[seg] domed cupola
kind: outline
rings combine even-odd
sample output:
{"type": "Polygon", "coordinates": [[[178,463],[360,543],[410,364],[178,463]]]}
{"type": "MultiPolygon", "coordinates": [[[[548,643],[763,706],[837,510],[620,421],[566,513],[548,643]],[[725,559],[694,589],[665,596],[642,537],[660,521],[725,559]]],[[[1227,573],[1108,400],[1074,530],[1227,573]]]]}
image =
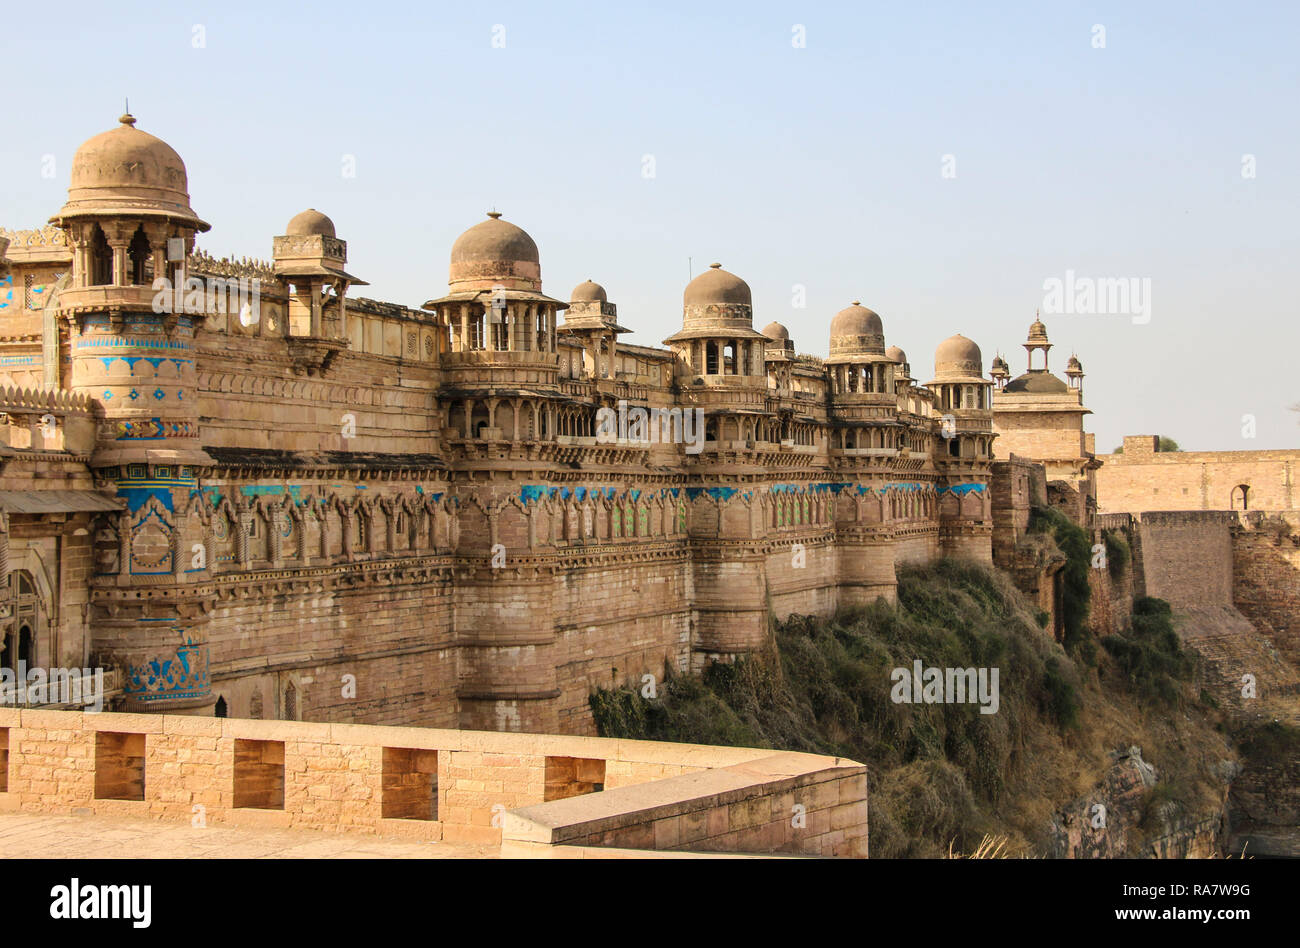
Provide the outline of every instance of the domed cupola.
{"type": "Polygon", "coordinates": [[[1010,376],[1010,369],[1008,364],[1004,358],[999,354],[997,354],[991,364],[990,375],[999,389],[1005,386],[1010,376]]]}
{"type": "Polygon", "coordinates": [[[684,290],[683,299],[685,306],[734,305],[752,306],[752,293],[747,283],[736,275],[722,269],[721,264],[715,262],[704,272],[690,282],[684,290]]]}
{"type": "Polygon", "coordinates": [[[347,243],[337,237],[334,223],[329,217],[312,207],[294,216],[287,224],[283,235],[273,238],[274,274],[291,287],[289,303],[290,336],[341,341],[347,337],[346,292],[351,285],[369,285],[345,271],[347,259],[347,243]]]}
{"type": "Polygon", "coordinates": [[[900,366],[896,371],[896,378],[904,379],[911,382],[910,365],[907,355],[904,350],[897,346],[889,346],[886,350],[886,356],[900,366]]]}
{"type": "Polygon", "coordinates": [[[336,237],[335,225],[330,218],[312,207],[292,217],[286,227],[285,234],[289,236],[319,236],[336,237]]]}
{"type": "Polygon", "coordinates": [[[557,313],[569,305],[542,294],[538,245],[523,229],[502,219],[501,212],[491,211],[484,220],[465,231],[456,239],[451,250],[448,295],[424,303],[422,308],[435,312],[450,332],[452,352],[503,351],[534,353],[533,359],[550,364],[555,362],[557,313]]]}
{"type": "Polygon", "coordinates": [[[1029,329],[1026,343],[1023,344],[1028,356],[1028,372],[1036,371],[1034,363],[1034,354],[1037,350],[1042,352],[1042,366],[1037,370],[1047,371],[1049,350],[1052,346],[1048,337],[1046,327],[1037,314],[1029,329]]]}
{"type": "Polygon", "coordinates": [[[947,442],[947,457],[983,462],[992,456],[992,391],[994,383],[983,375],[982,354],[977,344],[960,333],[941,342],[935,353],[935,378],[926,384],[936,395],[935,406],[945,419],[939,433],[947,442]]]}
{"type": "Polygon", "coordinates": [[[681,330],[666,340],[695,376],[734,376],[752,379],[765,377],[764,356],[770,339],[753,328],[752,292],[743,279],[723,269],[720,263],[713,263],[707,270],[689,282],[683,293],[683,325],[681,330]]]}
{"type": "Polygon", "coordinates": [[[854,301],[851,305],[838,312],[831,322],[829,349],[831,357],[865,354],[884,356],[885,350],[883,328],[881,318],[873,311],[854,301]]]}
{"type": "Polygon", "coordinates": [[[199,231],[209,231],[210,225],[199,219],[190,206],[186,168],[179,154],[164,141],[137,128],[134,116],[126,114],[120,118],[118,126],[89,139],[78,148],[72,162],[68,200],[51,222],[60,224],[81,218],[115,216],[169,220],[199,231]]]}
{"type": "Polygon", "coordinates": [[[830,374],[832,395],[867,394],[892,397],[895,393],[895,379],[898,368],[897,361],[886,354],[882,321],[878,314],[855,301],[832,318],[830,329],[829,356],[826,361],[830,374]]]}
{"type": "Polygon", "coordinates": [[[608,302],[607,292],[604,287],[589,279],[574,288],[571,294],[571,305],[575,303],[608,302]]]}
{"type": "Polygon", "coordinates": [[[977,344],[960,333],[943,341],[937,348],[935,354],[935,382],[984,382],[982,367],[982,354],[977,344]]]}
{"type": "Polygon", "coordinates": [[[1008,394],[1057,395],[1069,391],[1067,384],[1049,371],[1048,363],[1049,351],[1053,346],[1048,337],[1046,327],[1037,316],[1029,329],[1026,341],[1023,345],[1026,350],[1028,366],[1026,372],[1002,386],[1001,390],[1008,394]],[[1036,366],[1035,352],[1042,352],[1041,364],[1036,366]]]}
{"type": "Polygon", "coordinates": [[[769,341],[767,345],[767,358],[770,360],[775,357],[786,359],[792,359],[795,354],[795,343],[791,338],[788,329],[783,324],[774,321],[765,326],[761,332],[769,341]]]}
{"type": "Polygon", "coordinates": [[[1082,380],[1084,377],[1084,371],[1081,363],[1077,356],[1072,354],[1067,363],[1066,374],[1069,388],[1078,391],[1082,394],[1082,380]]]}
{"type": "Polygon", "coordinates": [[[618,364],[617,336],[631,331],[617,324],[617,306],[609,301],[605,287],[589,279],[573,288],[563,322],[559,329],[560,335],[578,341],[583,347],[583,373],[592,377],[615,379],[618,364]]]}
{"type": "Polygon", "coordinates": [[[488,213],[488,218],[464,232],[453,244],[450,260],[449,288],[452,293],[464,290],[490,290],[499,285],[509,290],[541,291],[539,252],[536,244],[526,232],[517,226],[501,219],[501,212],[488,213]]]}

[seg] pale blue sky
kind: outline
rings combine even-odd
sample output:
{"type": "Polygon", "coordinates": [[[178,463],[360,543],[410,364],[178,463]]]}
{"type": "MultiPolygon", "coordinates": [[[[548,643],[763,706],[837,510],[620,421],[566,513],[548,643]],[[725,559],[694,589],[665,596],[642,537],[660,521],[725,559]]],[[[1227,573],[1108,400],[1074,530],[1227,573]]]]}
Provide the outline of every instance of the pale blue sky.
{"type": "Polygon", "coordinates": [[[450,244],[493,204],[539,243],[545,289],[559,298],[588,276],[605,285],[635,343],[656,345],[679,326],[689,257],[696,273],[716,259],[754,287],[756,327],[776,319],[788,325],[800,350],[825,355],[830,317],[855,298],[882,314],[888,343],[906,348],[916,374],[928,380],[937,342],[957,331],[1024,371],[1023,337],[1051,277],[1150,278],[1151,322],[1111,315],[1045,315],[1058,374],[1072,349],[1085,363],[1089,427],[1107,452],[1127,433],[1165,433],[1193,450],[1300,446],[1296,367],[1300,336],[1296,291],[1300,181],[1299,9],[1292,3],[999,3],[992,13],[973,3],[458,4],[74,3],[9,5],[4,18],[8,119],[0,156],[6,195],[0,225],[30,228],[62,205],[71,155],[82,140],[113,125],[128,95],[140,128],[167,140],[187,161],[193,207],[214,227],[199,243],[211,253],[269,257],[271,239],[297,211],[312,205],[333,217],[368,296],[416,305],[445,291],[450,244]],[[792,308],[793,285],[807,287],[807,308],[792,308]],[[1257,438],[1241,437],[1245,414],[1256,416],[1257,438]],[[40,177],[44,155],[55,155],[56,178],[40,177]],[[806,48],[791,46],[796,23],[806,28],[806,48]],[[1245,154],[1255,155],[1256,178],[1242,177],[1245,154]],[[356,177],[343,177],[343,155],[355,155],[356,177]],[[941,176],[944,155],[955,156],[955,178],[941,176]],[[1105,26],[1105,48],[1093,48],[1094,24],[1105,26]],[[492,47],[495,25],[504,26],[505,48],[492,47]],[[654,156],[654,178],[643,177],[643,156],[654,156]]]}

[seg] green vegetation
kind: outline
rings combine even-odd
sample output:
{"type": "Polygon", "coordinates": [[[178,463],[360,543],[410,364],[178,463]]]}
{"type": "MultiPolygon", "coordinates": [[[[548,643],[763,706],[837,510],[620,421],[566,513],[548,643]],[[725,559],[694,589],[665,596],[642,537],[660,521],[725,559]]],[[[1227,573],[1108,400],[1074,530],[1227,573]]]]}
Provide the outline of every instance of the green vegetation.
{"type": "Polygon", "coordinates": [[[591,703],[599,733],[605,736],[780,748],[844,756],[867,763],[873,780],[870,830],[873,855],[941,855],[955,842],[959,850],[978,848],[987,832],[1006,830],[991,814],[1009,802],[1011,783],[1024,783],[1037,762],[1030,748],[1045,740],[1057,742],[1078,728],[1081,703],[1077,668],[1056,643],[1042,633],[1033,611],[1006,577],[973,564],[950,560],[899,569],[898,606],[884,603],[842,612],[827,621],[797,615],[776,626],[766,653],[731,665],[711,664],[702,675],[670,677],[651,701],[631,687],[593,693],[591,703]],[[891,697],[894,668],[910,669],[918,658],[925,667],[999,669],[999,706],[997,714],[981,714],[979,704],[897,703],[891,697]]]}
{"type": "Polygon", "coordinates": [[[1105,545],[1107,568],[1112,579],[1117,580],[1122,577],[1125,569],[1131,561],[1131,552],[1127,541],[1122,531],[1115,529],[1108,529],[1103,531],[1103,540],[1105,545]]]}
{"type": "MultiPolygon", "coordinates": [[[[896,606],[881,601],[824,619],[796,616],[774,625],[764,650],[736,664],[712,664],[701,674],[666,676],[652,700],[632,686],[595,691],[589,701],[601,736],[793,750],[847,757],[868,764],[870,839],[873,858],[983,853],[994,839],[1001,855],[1041,855],[1060,843],[1049,827],[1064,805],[1091,798],[1116,749],[1138,744],[1161,778],[1145,800],[1129,852],[1138,852],[1144,838],[1160,835],[1174,816],[1212,812],[1221,805],[1222,783],[1213,773],[1228,749],[1209,721],[1214,709],[1190,700],[1191,658],[1179,647],[1166,602],[1147,598],[1136,603],[1130,633],[1105,638],[1097,676],[1040,628],[1039,613],[1004,574],[968,562],[945,560],[928,565],[899,567],[896,606]],[[999,669],[999,713],[981,715],[978,703],[895,703],[893,669],[909,669],[917,659],[926,667],[999,669]]],[[[1276,761],[1279,753],[1300,754],[1300,730],[1271,726],[1250,735],[1250,747],[1276,761]]],[[[1061,528],[1054,511],[1042,511],[1038,521],[1079,560],[1078,537],[1061,528]]]]}
{"type": "Polygon", "coordinates": [[[1029,532],[1050,535],[1067,560],[1064,570],[1064,587],[1062,597],[1062,607],[1065,631],[1064,642],[1067,652],[1091,665],[1096,662],[1096,651],[1087,625],[1091,596],[1089,572],[1091,568],[1092,548],[1090,535],[1059,510],[1044,506],[1033,506],[1031,510],[1029,532]]]}
{"type": "Polygon", "coordinates": [[[1195,656],[1183,649],[1173,625],[1171,607],[1163,600],[1145,596],[1134,603],[1130,630],[1127,634],[1106,636],[1101,644],[1112,656],[1134,691],[1144,703],[1162,705],[1166,707],[1182,707],[1184,696],[1182,683],[1190,680],[1195,670],[1195,656]]]}
{"type": "MultiPolygon", "coordinates": [[[[1182,450],[1178,443],[1174,439],[1163,436],[1159,436],[1157,451],[1162,452],[1181,452],[1182,450]]],[[[1113,454],[1123,454],[1123,446],[1122,444],[1112,451],[1113,454]]]]}
{"type": "Polygon", "coordinates": [[[1280,761],[1292,761],[1300,758],[1300,728],[1280,721],[1275,721],[1265,724],[1256,724],[1237,734],[1238,743],[1243,755],[1247,760],[1275,764],[1280,761]]]}

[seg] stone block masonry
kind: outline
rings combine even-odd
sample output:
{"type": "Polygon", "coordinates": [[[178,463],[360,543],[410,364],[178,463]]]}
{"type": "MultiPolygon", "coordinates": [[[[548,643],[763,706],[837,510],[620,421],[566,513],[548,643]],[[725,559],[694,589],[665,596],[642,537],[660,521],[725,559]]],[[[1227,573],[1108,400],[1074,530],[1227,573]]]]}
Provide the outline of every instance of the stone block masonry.
{"type": "Polygon", "coordinates": [[[1275,647],[1294,665],[1300,668],[1300,512],[1288,511],[1264,521],[1259,520],[1234,528],[1232,535],[1233,567],[1233,597],[1235,605],[1262,633],[1270,637],[1275,647]]]}
{"type": "Polygon", "coordinates": [[[1123,453],[1098,455],[1101,466],[1096,473],[1098,504],[1102,512],[1131,512],[1161,510],[1291,510],[1300,505],[1300,450],[1223,451],[1219,452],[1156,452],[1154,436],[1126,436],[1123,453]]]}
{"type": "Polygon", "coordinates": [[[867,855],[866,767],[843,759],[762,750],[548,735],[160,715],[0,709],[0,810],[63,815],[86,812],[188,823],[199,833],[209,824],[339,831],[496,845],[505,838],[521,845],[516,855],[565,855],[564,847],[748,853],[786,852],[825,856],[867,855]],[[538,826],[564,827],[543,838],[538,826]]]}
{"type": "MultiPolygon", "coordinates": [[[[25,283],[67,273],[57,293],[23,303],[24,331],[0,341],[0,409],[11,419],[0,515],[0,552],[12,537],[14,585],[34,621],[0,633],[31,664],[104,664],[122,683],[110,711],[590,734],[593,688],[744,658],[765,643],[771,615],[820,614],[896,596],[896,565],[950,555],[991,562],[992,387],[977,343],[955,334],[934,351],[934,380],[923,384],[900,348],[886,348],[882,318],[856,302],[829,319],[829,360],[799,353],[784,326],[755,327],[752,290],[715,263],[683,289],[682,329],[656,347],[620,344],[616,304],[592,281],[576,286],[568,303],[542,292],[540,252],[529,234],[494,211],[451,246],[448,291],[416,308],[352,296],[346,244],[327,215],[308,208],[271,239],[271,261],[216,260],[194,245],[207,228],[181,191],[142,205],[138,162],[107,162],[103,148],[154,161],[172,184],[187,180],[180,156],[125,116],[76,158],[69,198],[54,227],[0,247],[0,272],[25,283]],[[192,278],[210,289],[177,311],[160,311],[142,260],[177,285],[192,278]],[[651,410],[679,419],[668,431],[606,430],[604,415],[643,416],[651,410]],[[257,280],[257,318],[212,290],[257,280]]],[[[270,749],[246,749],[271,780],[270,749]]],[[[292,752],[286,747],[286,795],[293,792],[292,752]]]]}

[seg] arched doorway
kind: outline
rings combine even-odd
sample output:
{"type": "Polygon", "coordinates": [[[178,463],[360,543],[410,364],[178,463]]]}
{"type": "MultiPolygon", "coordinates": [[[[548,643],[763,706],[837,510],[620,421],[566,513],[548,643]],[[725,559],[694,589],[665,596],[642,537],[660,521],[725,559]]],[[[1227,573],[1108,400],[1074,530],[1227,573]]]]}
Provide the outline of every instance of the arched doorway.
{"type": "Polygon", "coordinates": [[[10,574],[7,591],[0,586],[0,597],[4,600],[0,613],[7,621],[0,644],[0,667],[17,669],[19,661],[25,663],[28,668],[36,666],[39,660],[41,635],[45,627],[45,606],[32,577],[26,570],[13,570],[10,574]]]}
{"type": "Polygon", "coordinates": [[[1238,510],[1248,510],[1249,496],[1249,485],[1241,484],[1232,489],[1230,497],[1230,503],[1231,509],[1238,510]]]}

